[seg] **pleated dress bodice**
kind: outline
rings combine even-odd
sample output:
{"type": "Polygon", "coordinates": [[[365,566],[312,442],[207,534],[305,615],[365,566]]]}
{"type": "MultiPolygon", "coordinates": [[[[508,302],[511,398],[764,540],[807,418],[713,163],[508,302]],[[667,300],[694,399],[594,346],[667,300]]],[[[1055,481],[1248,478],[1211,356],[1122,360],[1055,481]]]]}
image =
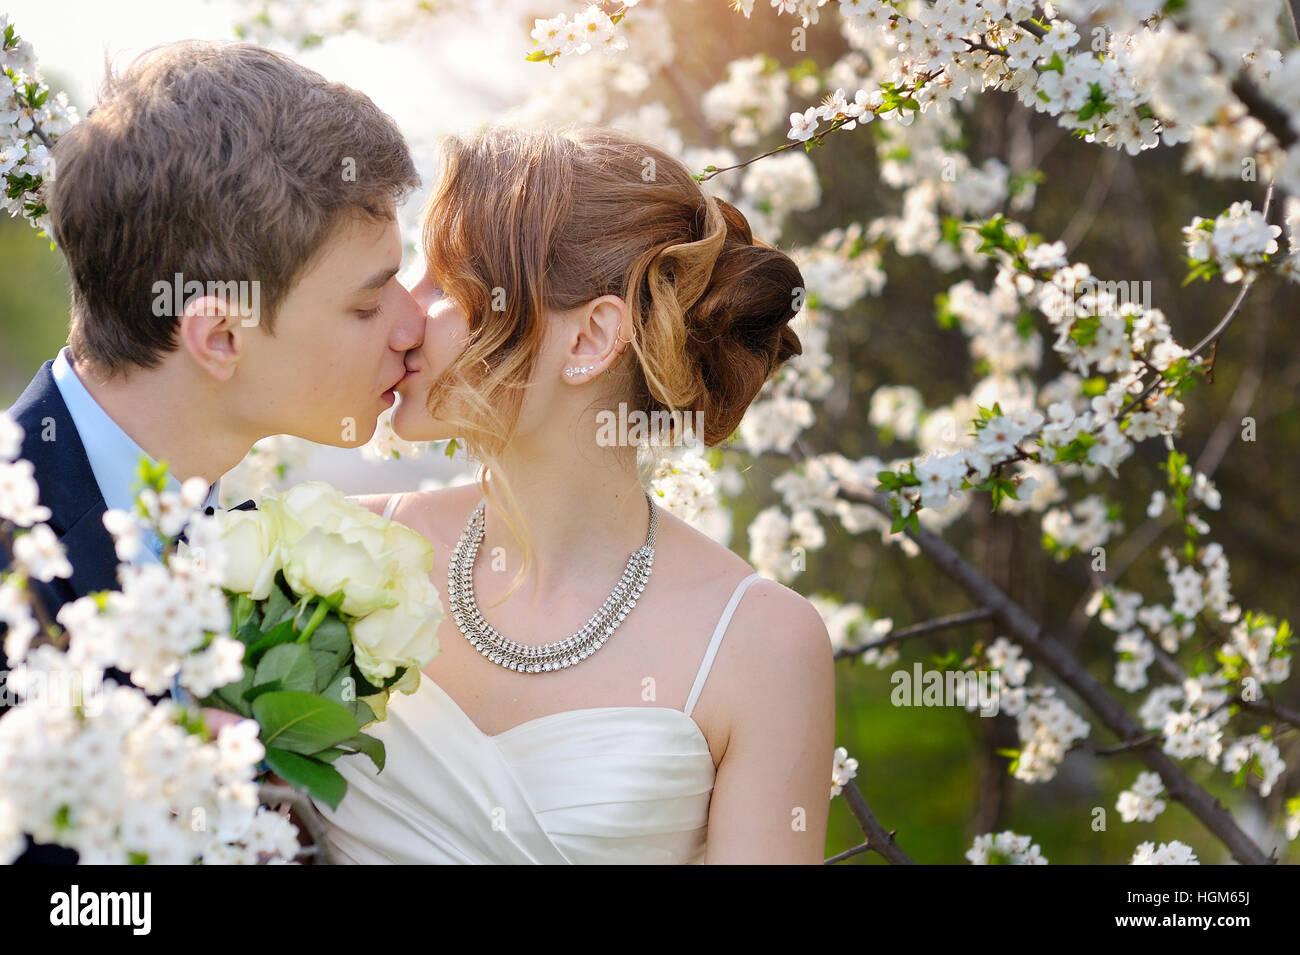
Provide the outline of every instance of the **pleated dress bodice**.
{"type": "Polygon", "coordinates": [[[337,862],[365,864],[702,864],[715,771],[707,739],[691,715],[731,617],[744,591],[760,576],[753,573],[738,583],[716,626],[683,710],[662,706],[612,706],[581,708],[543,715],[495,735],[484,733],[437,683],[424,674],[414,694],[393,694],[385,720],[365,730],[386,745],[385,768],[380,773],[364,755],[346,755],[334,761],[349,787],[336,810],[317,802],[326,823],[325,838],[337,862]]]}

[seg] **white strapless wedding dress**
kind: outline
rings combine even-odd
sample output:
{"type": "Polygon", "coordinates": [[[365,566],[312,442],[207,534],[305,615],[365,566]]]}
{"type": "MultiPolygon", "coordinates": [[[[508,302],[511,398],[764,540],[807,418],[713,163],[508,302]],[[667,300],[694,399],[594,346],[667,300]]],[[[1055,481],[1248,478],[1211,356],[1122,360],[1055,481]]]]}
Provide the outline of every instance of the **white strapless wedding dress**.
{"type": "Polygon", "coordinates": [[[440,686],[425,675],[413,695],[393,694],[386,719],[365,731],[384,742],[387,760],[381,773],[362,755],[342,756],[333,763],[349,786],[336,811],[316,802],[326,822],[325,837],[338,862],[360,864],[702,864],[715,771],[707,739],[691,716],[729,621],[745,590],[761,576],[753,573],[738,583],[716,626],[683,710],[664,706],[615,706],[582,708],[543,715],[491,736],[481,731],[440,686]]]}

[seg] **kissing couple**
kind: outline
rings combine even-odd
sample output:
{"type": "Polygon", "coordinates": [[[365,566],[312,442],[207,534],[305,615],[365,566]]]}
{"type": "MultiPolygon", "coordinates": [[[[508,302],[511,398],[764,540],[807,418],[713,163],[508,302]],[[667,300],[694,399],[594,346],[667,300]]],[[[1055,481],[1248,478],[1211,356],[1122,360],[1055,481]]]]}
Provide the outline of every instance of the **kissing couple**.
{"type": "MultiPolygon", "coordinates": [[[[789,256],[754,237],[741,211],[707,194],[677,158],[614,129],[587,126],[550,130],[491,129],[443,140],[439,176],[420,224],[424,273],[409,290],[398,281],[404,249],[396,209],[420,183],[401,131],[366,96],[257,45],[183,42],[151,49],[106,82],[97,105],[56,144],[49,219],[72,281],[68,345],[42,367],[9,413],[25,431],[23,448],[74,574],[34,586],[51,611],[89,592],[117,588],[114,543],[102,520],[107,508],[131,509],[140,455],[167,462],[171,481],[201,476],[215,506],[221,478],[262,438],[282,433],[341,448],[366,444],[389,406],[396,435],[412,442],[458,439],[481,465],[475,482],[453,488],[363,496],[360,503],[428,538],[436,555],[432,578],[446,607],[450,579],[464,612],[444,619],[417,691],[397,697],[372,732],[387,748],[382,773],[362,759],[338,761],[349,790],[335,810],[320,804],[332,857],[358,863],[823,863],[834,726],[832,645],[813,605],[655,503],[639,473],[636,443],[597,440],[602,412],[687,412],[709,448],[729,438],[762,385],[802,347],[790,324],[802,299],[802,274],[789,256]],[[530,647],[570,640],[580,662],[539,673],[517,666],[530,647]],[[158,287],[207,282],[205,294],[158,287]]],[[[72,850],[33,844],[19,861],[75,862],[72,850]]]]}

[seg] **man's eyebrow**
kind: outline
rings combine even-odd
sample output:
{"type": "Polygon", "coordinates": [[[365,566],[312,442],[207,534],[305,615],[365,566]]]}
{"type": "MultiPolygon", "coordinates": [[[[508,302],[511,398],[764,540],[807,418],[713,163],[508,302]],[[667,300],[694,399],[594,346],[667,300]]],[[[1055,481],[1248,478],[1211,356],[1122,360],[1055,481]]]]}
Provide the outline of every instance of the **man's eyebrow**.
{"type": "Polygon", "coordinates": [[[361,291],[378,289],[384,285],[400,271],[400,265],[389,269],[383,270],[377,273],[368,281],[360,286],[358,290],[361,291]]]}

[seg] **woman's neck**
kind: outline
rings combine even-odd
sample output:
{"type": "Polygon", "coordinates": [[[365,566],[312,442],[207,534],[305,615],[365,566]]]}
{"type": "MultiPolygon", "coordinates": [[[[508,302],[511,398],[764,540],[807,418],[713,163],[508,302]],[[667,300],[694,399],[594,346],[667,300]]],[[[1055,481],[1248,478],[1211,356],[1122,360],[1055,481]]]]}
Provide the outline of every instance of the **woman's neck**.
{"type": "MultiPolygon", "coordinates": [[[[616,578],[632,553],[645,543],[649,518],[649,505],[635,466],[635,449],[622,449],[631,452],[631,468],[625,454],[620,466],[612,459],[605,468],[574,454],[565,460],[555,455],[525,459],[507,454],[500,468],[523,516],[530,545],[530,566],[520,591],[537,600],[589,577],[598,582],[616,578]]],[[[523,562],[520,547],[491,498],[485,513],[485,535],[479,552],[484,555],[502,554],[511,580],[523,562]]],[[[506,482],[494,482],[496,476],[489,471],[488,484],[498,493],[506,482]]]]}

